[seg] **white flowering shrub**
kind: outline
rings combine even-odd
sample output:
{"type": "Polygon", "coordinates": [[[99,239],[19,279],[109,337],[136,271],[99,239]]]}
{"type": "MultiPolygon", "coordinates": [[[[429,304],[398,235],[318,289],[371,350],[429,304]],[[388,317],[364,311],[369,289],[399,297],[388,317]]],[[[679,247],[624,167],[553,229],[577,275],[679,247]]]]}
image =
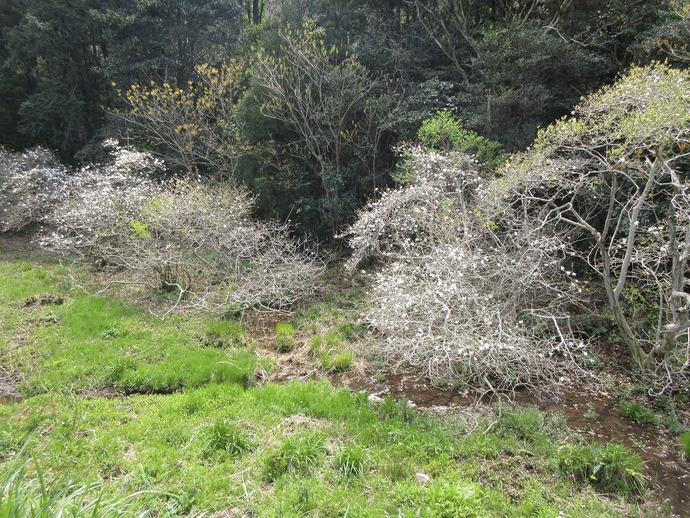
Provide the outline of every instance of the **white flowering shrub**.
{"type": "Polygon", "coordinates": [[[53,153],[43,148],[37,148],[18,153],[12,153],[0,147],[0,232],[19,231],[31,224],[40,224],[56,205],[67,197],[74,180],[68,169],[62,165],[53,153]]]}
{"type": "Polygon", "coordinates": [[[261,223],[249,219],[254,202],[243,190],[230,184],[206,183],[196,180],[155,181],[151,174],[160,170],[160,163],[147,154],[113,147],[114,161],[105,167],[83,167],[76,175],[76,185],[70,198],[56,208],[50,219],[51,229],[42,235],[42,243],[54,249],[116,267],[111,270],[114,282],[139,282],[177,294],[177,302],[219,313],[256,306],[287,307],[313,285],[324,267],[314,256],[304,252],[302,245],[290,239],[287,228],[271,223],[261,223]]]}
{"type": "Polygon", "coordinates": [[[419,259],[395,262],[378,275],[371,293],[371,307],[365,314],[366,321],[385,335],[384,353],[399,360],[424,367],[430,376],[462,378],[498,390],[511,390],[520,385],[530,386],[555,380],[584,344],[573,339],[567,331],[567,323],[543,309],[548,304],[542,289],[546,279],[544,274],[556,251],[553,243],[543,242],[523,249],[503,248],[460,240],[454,243],[439,245],[419,259]]]}
{"type": "Polygon", "coordinates": [[[83,257],[88,257],[102,264],[108,263],[127,264],[120,252],[128,247],[128,241],[123,239],[124,231],[149,198],[160,189],[160,185],[152,179],[151,175],[163,171],[162,163],[145,153],[120,148],[114,140],[105,142],[112,155],[113,161],[106,165],[87,165],[74,172],[68,188],[62,188],[66,195],[46,219],[46,227],[41,237],[41,243],[55,250],[83,257]]]}
{"type": "Polygon", "coordinates": [[[490,206],[521,206],[525,218],[542,226],[545,232],[560,239],[563,251],[586,268],[602,291],[621,346],[658,393],[687,389],[690,385],[690,349],[687,344],[690,333],[690,188],[690,72],[657,64],[642,68],[634,68],[615,83],[586,98],[575,110],[572,118],[562,120],[543,130],[531,148],[513,157],[501,171],[502,176],[487,192],[486,200],[490,206]]]}
{"type": "Polygon", "coordinates": [[[405,156],[398,178],[405,184],[404,188],[386,191],[378,200],[371,203],[360,212],[356,221],[341,237],[349,237],[349,245],[354,252],[347,265],[351,268],[368,259],[387,259],[404,258],[429,251],[434,245],[445,242],[457,235],[468,232],[468,203],[472,192],[480,182],[476,160],[469,155],[428,151],[415,147],[404,150],[405,156]]]}
{"type": "Polygon", "coordinates": [[[378,274],[370,294],[370,307],[363,315],[365,320],[384,335],[383,353],[392,358],[425,368],[430,376],[454,377],[481,384],[494,390],[510,390],[522,385],[532,385],[557,379],[584,344],[573,339],[558,308],[572,301],[570,287],[577,293],[577,282],[561,269],[562,249],[560,240],[543,235],[540,228],[514,225],[508,233],[481,219],[474,209],[475,200],[486,182],[479,176],[477,164],[467,156],[424,152],[416,148],[406,162],[410,181],[404,188],[388,192],[361,212],[359,220],[348,230],[354,252],[352,266],[369,256],[387,260],[388,265],[378,274]],[[557,284],[560,298],[551,291],[557,284]]]}

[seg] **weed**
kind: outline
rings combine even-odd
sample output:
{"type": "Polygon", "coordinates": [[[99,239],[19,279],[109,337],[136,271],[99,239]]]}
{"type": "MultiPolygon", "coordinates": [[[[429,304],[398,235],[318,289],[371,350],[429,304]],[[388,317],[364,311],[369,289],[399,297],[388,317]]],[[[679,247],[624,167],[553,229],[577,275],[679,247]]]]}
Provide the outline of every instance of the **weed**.
{"type": "Polygon", "coordinates": [[[590,369],[597,369],[601,367],[602,361],[600,355],[596,352],[592,352],[584,351],[577,359],[577,363],[582,367],[590,369]]]}
{"type": "Polygon", "coordinates": [[[295,471],[304,471],[318,464],[325,454],[325,436],[319,432],[309,432],[302,435],[293,435],[285,439],[275,448],[266,455],[264,463],[264,475],[268,481],[273,481],[278,477],[288,472],[295,471]]]}
{"type": "Polygon", "coordinates": [[[337,335],[348,341],[352,341],[361,336],[366,335],[366,329],[365,325],[348,322],[337,325],[334,330],[337,335]]]}
{"type": "Polygon", "coordinates": [[[130,330],[128,328],[124,328],[119,326],[114,326],[105,330],[100,333],[100,337],[104,339],[112,339],[121,337],[125,337],[129,334],[130,330]]]}
{"type": "Polygon", "coordinates": [[[374,378],[375,382],[380,384],[385,383],[386,379],[386,375],[385,372],[382,371],[378,371],[375,375],[376,376],[374,378]]]}
{"type": "Polygon", "coordinates": [[[271,357],[264,357],[257,360],[257,365],[255,370],[255,374],[256,378],[261,379],[268,379],[274,371],[277,364],[276,359],[271,357]]]}
{"type": "Polygon", "coordinates": [[[597,414],[594,408],[590,406],[586,412],[584,413],[584,417],[590,420],[592,420],[596,419],[597,415],[597,414]]]}
{"type": "Polygon", "coordinates": [[[625,400],[620,403],[620,411],[623,416],[643,426],[658,426],[660,423],[660,418],[654,411],[644,406],[637,402],[625,400]]]}
{"type": "Polygon", "coordinates": [[[628,494],[640,494],[644,488],[644,478],[642,474],[644,467],[641,458],[622,445],[611,443],[603,445],[595,443],[580,445],[569,445],[561,447],[556,454],[557,467],[560,472],[572,475],[577,479],[591,484],[601,491],[628,494]]]}
{"type": "Polygon", "coordinates": [[[230,320],[214,320],[207,325],[204,335],[205,339],[204,344],[211,347],[221,348],[240,347],[247,345],[246,325],[230,320]]]}
{"type": "Polygon", "coordinates": [[[434,378],[431,383],[432,385],[433,386],[441,390],[446,390],[450,388],[451,386],[451,381],[446,378],[434,378]]]}
{"type": "Polygon", "coordinates": [[[384,476],[394,482],[409,479],[413,474],[413,468],[405,458],[394,456],[390,456],[380,464],[380,469],[384,476]]]}
{"type": "Polygon", "coordinates": [[[29,452],[29,440],[5,468],[4,476],[0,482],[0,516],[10,518],[28,516],[39,518],[48,518],[54,516],[115,517],[127,515],[143,516],[147,513],[134,514],[131,509],[138,498],[147,494],[156,494],[152,491],[143,491],[132,493],[123,497],[113,497],[105,495],[102,485],[97,483],[78,483],[59,476],[49,487],[40,464],[29,452]],[[31,470],[36,476],[26,477],[31,470]]]}
{"type": "Polygon", "coordinates": [[[368,459],[367,452],[361,447],[354,445],[350,445],[343,448],[334,458],[334,464],[338,472],[345,477],[356,476],[360,476],[364,474],[368,468],[368,459]]]}
{"type": "Polygon", "coordinates": [[[219,420],[205,430],[204,435],[205,439],[204,444],[204,448],[205,456],[212,456],[218,452],[228,453],[231,456],[240,456],[253,448],[248,434],[238,426],[225,420],[219,420]]]}
{"type": "Polygon", "coordinates": [[[680,439],[681,444],[683,447],[686,457],[690,458],[690,431],[688,431],[683,434],[680,439]]]}
{"type": "Polygon", "coordinates": [[[329,349],[321,354],[321,364],[324,370],[330,373],[342,372],[349,369],[354,359],[354,354],[350,351],[346,351],[339,349],[329,349]]]}
{"type": "Polygon", "coordinates": [[[312,358],[316,359],[322,354],[324,350],[340,347],[344,340],[337,334],[328,333],[324,335],[317,335],[313,337],[310,342],[310,353],[312,358]]]}
{"type": "Polygon", "coordinates": [[[558,432],[553,427],[549,427],[546,416],[535,407],[525,407],[523,408],[506,405],[498,405],[493,411],[498,414],[498,420],[495,430],[497,434],[504,436],[512,436],[530,442],[535,442],[550,435],[554,435],[558,432]]]}
{"type": "Polygon", "coordinates": [[[277,351],[283,353],[291,351],[294,346],[295,338],[295,330],[292,324],[285,322],[276,324],[276,336],[275,347],[277,351]]]}

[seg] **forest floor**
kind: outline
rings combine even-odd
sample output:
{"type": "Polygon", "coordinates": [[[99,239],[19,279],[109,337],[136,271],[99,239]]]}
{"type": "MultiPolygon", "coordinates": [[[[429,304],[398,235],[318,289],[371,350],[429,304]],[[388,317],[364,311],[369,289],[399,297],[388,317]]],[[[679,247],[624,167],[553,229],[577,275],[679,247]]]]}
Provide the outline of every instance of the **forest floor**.
{"type": "Polygon", "coordinates": [[[247,313],[237,327],[192,314],[173,315],[162,323],[141,310],[168,302],[140,292],[121,291],[102,298],[75,290],[64,268],[24,237],[0,237],[0,432],[0,482],[6,481],[25,447],[30,444],[36,468],[20,465],[33,499],[47,499],[31,485],[31,477],[44,470],[57,488],[64,475],[71,480],[96,481],[104,495],[129,495],[119,509],[150,510],[156,515],[267,516],[522,516],[536,512],[549,516],[690,516],[688,494],[690,464],[676,436],[690,425],[690,407],[683,397],[663,406],[646,396],[646,389],[627,369],[614,344],[602,340],[595,355],[601,360],[574,383],[541,393],[523,391],[500,397],[432,378],[410,366],[392,364],[376,355],[376,338],[358,323],[357,300],[364,290],[361,281],[337,273],[315,303],[291,313],[247,313]],[[634,465],[622,464],[636,453],[644,460],[645,491],[600,486],[604,471],[618,467],[636,484],[634,465]],[[595,451],[597,445],[624,444],[620,461],[599,455],[589,479],[573,468],[579,461],[571,452],[595,451]],[[276,353],[276,325],[283,323],[295,329],[290,351],[276,353]],[[120,301],[125,294],[136,306],[120,301]]]}

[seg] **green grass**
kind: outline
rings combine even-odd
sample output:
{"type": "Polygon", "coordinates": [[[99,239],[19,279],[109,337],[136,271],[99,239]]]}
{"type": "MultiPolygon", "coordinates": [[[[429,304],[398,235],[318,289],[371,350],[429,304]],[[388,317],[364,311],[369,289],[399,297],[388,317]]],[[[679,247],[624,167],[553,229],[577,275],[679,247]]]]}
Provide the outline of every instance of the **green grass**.
{"type": "Polygon", "coordinates": [[[559,470],[563,473],[572,475],[578,479],[589,483],[598,489],[605,492],[616,492],[626,494],[639,494],[644,490],[643,464],[640,458],[621,445],[612,443],[604,444],[590,443],[578,445],[568,445],[561,448],[557,453],[556,460],[559,470]]]}
{"type": "Polygon", "coordinates": [[[638,424],[645,426],[658,426],[662,419],[652,410],[644,406],[637,402],[626,400],[621,402],[619,407],[622,415],[638,424]]]}
{"type": "Polygon", "coordinates": [[[90,392],[113,388],[126,393],[165,393],[215,382],[249,383],[255,364],[255,354],[242,349],[242,335],[237,323],[211,322],[203,318],[178,315],[163,322],[148,314],[145,308],[129,305],[113,297],[88,295],[67,285],[63,268],[48,263],[40,265],[6,262],[0,274],[0,316],[3,341],[1,350],[3,365],[26,374],[21,389],[24,395],[31,396],[49,392],[90,392]],[[59,293],[63,301],[60,305],[25,304],[27,300],[47,293],[59,293]],[[202,335],[224,345],[232,341],[235,348],[207,347],[208,343],[198,339],[202,335]]]}
{"type": "MultiPolygon", "coordinates": [[[[0,260],[0,358],[5,368],[24,372],[24,400],[0,407],[0,517],[73,515],[82,516],[210,516],[231,510],[246,516],[420,516],[424,517],[489,516],[621,516],[633,513],[635,502],[611,501],[595,492],[610,491],[627,495],[640,490],[639,459],[621,446],[604,446],[602,452],[579,442],[560,416],[500,404],[488,412],[440,417],[421,412],[389,397],[380,403],[369,402],[366,395],[320,382],[255,385],[253,372],[271,369],[269,360],[258,365],[246,329],[238,323],[190,314],[171,315],[164,322],[114,296],[96,297],[71,288],[61,267],[47,262],[41,264],[0,260]],[[61,295],[62,303],[24,304],[31,296],[40,301],[43,294],[61,295]],[[93,397],[92,390],[117,389],[110,398],[93,397]]],[[[304,316],[300,333],[309,332],[311,322],[330,329],[312,342],[312,353],[329,371],[348,368],[353,358],[346,345],[365,331],[320,305],[314,321],[304,316]]]]}
{"type": "Polygon", "coordinates": [[[292,324],[285,322],[281,322],[276,325],[276,332],[275,347],[276,351],[283,353],[291,351],[293,349],[295,341],[295,330],[292,324]]]}
{"type": "MultiPolygon", "coordinates": [[[[357,394],[320,382],[243,388],[235,384],[214,384],[169,395],[143,395],[109,399],[84,399],[75,395],[41,395],[0,409],[0,462],[6,470],[29,435],[31,453],[50,481],[58,472],[64,479],[96,482],[105,502],[130,494],[126,509],[138,512],[147,509],[156,514],[200,514],[235,508],[273,517],[280,508],[286,516],[297,516],[307,508],[319,515],[336,515],[348,509],[352,516],[384,516],[386,512],[404,516],[455,516],[451,509],[463,509],[461,516],[524,516],[537,507],[546,515],[562,510],[569,516],[617,516],[616,507],[588,489],[592,477],[565,479],[559,473],[576,474],[553,465],[549,459],[576,446],[568,442],[569,433],[558,419],[544,415],[545,429],[534,427],[539,411],[511,409],[467,421],[460,416],[443,419],[419,413],[393,400],[378,405],[367,401],[366,394],[357,394]],[[428,474],[432,482],[425,485],[416,480],[416,473],[428,474]]],[[[24,470],[24,480],[35,480],[37,475],[33,465],[24,470]]]]}
{"type": "Polygon", "coordinates": [[[680,441],[684,451],[686,457],[690,458],[690,432],[685,432],[685,433],[681,435],[680,441]]]}

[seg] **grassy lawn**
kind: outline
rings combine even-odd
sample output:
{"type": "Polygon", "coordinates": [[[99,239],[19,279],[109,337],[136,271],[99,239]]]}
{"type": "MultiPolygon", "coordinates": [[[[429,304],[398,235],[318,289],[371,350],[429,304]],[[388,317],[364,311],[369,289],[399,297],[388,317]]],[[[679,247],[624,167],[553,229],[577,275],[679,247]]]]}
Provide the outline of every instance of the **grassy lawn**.
{"type": "MultiPolygon", "coordinates": [[[[405,516],[452,517],[497,516],[621,516],[634,514],[643,482],[641,461],[622,446],[585,443],[573,434],[560,416],[503,405],[440,416],[421,412],[395,400],[370,401],[365,394],[332,387],[328,381],[255,384],[256,357],[251,336],[237,323],[211,320],[201,315],[178,314],[162,321],[116,297],[89,295],[70,286],[63,268],[49,260],[32,262],[0,257],[0,363],[5,371],[21,374],[22,401],[0,406],[0,516],[56,516],[61,510],[80,516],[123,516],[148,512],[155,516],[405,516]]],[[[312,344],[316,357],[332,349],[326,336],[312,344]]],[[[337,348],[346,352],[347,340],[335,337],[337,348]]]]}

